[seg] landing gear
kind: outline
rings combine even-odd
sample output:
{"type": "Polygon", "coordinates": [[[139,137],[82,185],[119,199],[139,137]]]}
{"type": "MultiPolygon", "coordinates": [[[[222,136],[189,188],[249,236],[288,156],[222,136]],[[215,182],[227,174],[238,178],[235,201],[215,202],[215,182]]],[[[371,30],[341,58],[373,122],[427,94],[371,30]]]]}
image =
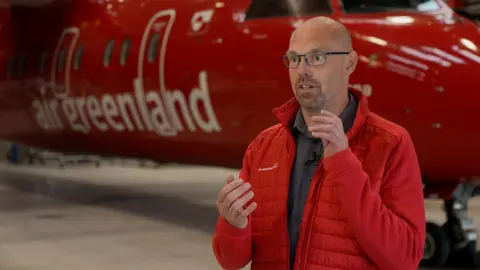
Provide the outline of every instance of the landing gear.
{"type": "Polygon", "coordinates": [[[421,263],[422,267],[440,267],[449,266],[475,269],[480,265],[476,257],[476,250],[477,232],[473,220],[467,217],[467,200],[472,197],[475,187],[474,185],[466,184],[460,184],[455,190],[451,198],[444,201],[444,208],[446,213],[447,221],[441,227],[433,223],[426,223],[426,241],[424,249],[424,256],[421,263]]]}
{"type": "Polygon", "coordinates": [[[445,265],[450,254],[450,245],[448,236],[443,228],[433,223],[428,222],[426,225],[426,240],[424,248],[424,255],[421,266],[434,267],[441,267],[445,265]]]}

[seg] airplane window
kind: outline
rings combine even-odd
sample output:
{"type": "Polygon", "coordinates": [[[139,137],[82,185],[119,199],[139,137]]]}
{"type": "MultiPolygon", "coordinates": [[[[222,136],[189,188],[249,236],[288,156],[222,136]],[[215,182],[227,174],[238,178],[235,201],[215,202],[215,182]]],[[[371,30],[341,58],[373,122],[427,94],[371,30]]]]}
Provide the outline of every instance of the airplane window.
{"type": "Polygon", "coordinates": [[[66,56],[66,48],[62,48],[59,55],[58,65],[57,69],[59,73],[60,72],[63,70],[65,64],[66,56]]]}
{"type": "Polygon", "coordinates": [[[152,38],[149,45],[148,60],[150,63],[154,62],[156,57],[158,46],[159,39],[160,37],[160,33],[155,33],[152,37],[152,38]]]}
{"type": "Polygon", "coordinates": [[[83,46],[79,46],[76,51],[75,53],[74,64],[74,69],[77,71],[81,64],[81,60],[83,53],[83,46]]]}
{"type": "Polygon", "coordinates": [[[19,60],[18,69],[17,71],[19,76],[22,76],[23,72],[23,70],[25,59],[26,58],[25,55],[21,55],[19,60]]]}
{"type": "Polygon", "coordinates": [[[107,44],[107,46],[104,53],[104,66],[106,67],[110,64],[112,56],[114,46],[115,42],[114,40],[109,40],[107,44]]]}
{"type": "Polygon", "coordinates": [[[120,63],[123,67],[125,64],[129,54],[129,50],[131,41],[130,39],[125,39],[122,44],[120,59],[120,63]]]}
{"type": "Polygon", "coordinates": [[[434,0],[342,0],[344,10],[348,12],[373,12],[377,11],[380,12],[397,10],[414,9],[421,12],[430,11],[434,11],[440,9],[440,5],[434,0]]]}
{"type": "Polygon", "coordinates": [[[330,0],[298,0],[294,1],[290,0],[252,0],[251,4],[247,12],[246,16],[246,20],[258,18],[278,17],[283,16],[300,16],[320,14],[331,13],[330,0]]]}
{"type": "Polygon", "coordinates": [[[41,73],[41,75],[44,71],[48,55],[48,52],[44,51],[46,52],[43,52],[40,58],[39,73],[41,73]]]}
{"type": "Polygon", "coordinates": [[[13,56],[10,56],[10,58],[8,62],[7,71],[6,77],[9,78],[11,77],[15,62],[15,57],[16,59],[15,55],[11,55],[13,56]]]}

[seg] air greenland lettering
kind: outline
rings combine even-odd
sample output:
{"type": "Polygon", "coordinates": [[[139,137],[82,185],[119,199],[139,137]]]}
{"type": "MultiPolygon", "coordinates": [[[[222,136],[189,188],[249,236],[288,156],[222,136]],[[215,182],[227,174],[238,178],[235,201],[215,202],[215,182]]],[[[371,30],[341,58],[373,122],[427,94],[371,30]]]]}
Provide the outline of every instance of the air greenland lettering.
{"type": "MultiPolygon", "coordinates": [[[[137,77],[133,79],[132,85],[133,91],[120,93],[106,93],[99,97],[90,95],[84,96],[70,96],[70,68],[65,71],[65,91],[54,91],[61,86],[54,80],[55,76],[52,75],[52,82],[47,83],[42,82],[37,86],[41,89],[42,99],[33,101],[32,105],[38,125],[45,130],[62,130],[67,127],[76,132],[88,133],[93,129],[103,132],[111,131],[122,132],[147,131],[156,133],[161,136],[175,136],[179,132],[189,131],[194,132],[200,130],[207,133],[222,131],[212,105],[209,91],[207,71],[199,71],[197,84],[190,92],[187,98],[181,90],[167,90],[165,83],[164,61],[169,35],[176,15],[175,10],[165,10],[156,13],[150,20],[144,32],[139,52],[137,77]],[[145,91],[143,81],[143,68],[147,39],[153,24],[160,19],[168,19],[166,25],[161,44],[159,72],[160,91],[154,90],[145,91]],[[56,98],[51,100],[44,99],[45,92],[52,92],[56,98]],[[62,113],[67,123],[62,123],[62,113]],[[202,114],[201,107],[203,107],[205,118],[202,114]]],[[[75,34],[69,47],[75,46],[79,31],[75,28],[67,28],[60,38],[59,43],[66,39],[64,35],[75,34]]],[[[60,45],[57,45],[56,53],[58,53],[60,45]]],[[[69,57],[68,62],[73,59],[69,57]]]]}
{"type": "Polygon", "coordinates": [[[173,136],[180,132],[186,131],[195,132],[199,130],[208,133],[222,131],[216,116],[210,98],[206,71],[201,71],[198,76],[198,86],[191,90],[187,99],[181,90],[166,91],[162,93],[157,91],[144,91],[140,78],[136,78],[133,83],[134,94],[128,92],[112,94],[105,94],[99,97],[92,96],[78,97],[68,97],[64,99],[40,100],[34,100],[32,106],[35,112],[37,122],[44,130],[62,130],[66,126],[60,119],[61,112],[66,117],[69,126],[73,131],[87,133],[93,128],[103,132],[112,130],[117,132],[130,131],[152,131],[161,136],[173,136]],[[207,117],[203,117],[200,107],[204,108],[207,117]],[[174,107],[180,106],[179,113],[174,107]],[[182,119],[185,125],[182,124],[182,119]]]}

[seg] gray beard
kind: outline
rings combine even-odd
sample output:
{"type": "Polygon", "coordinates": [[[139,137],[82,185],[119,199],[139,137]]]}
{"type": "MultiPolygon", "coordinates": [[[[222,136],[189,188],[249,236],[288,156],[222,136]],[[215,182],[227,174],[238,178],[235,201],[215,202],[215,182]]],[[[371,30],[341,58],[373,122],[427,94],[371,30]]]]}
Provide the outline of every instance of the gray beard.
{"type": "Polygon", "coordinates": [[[323,97],[322,97],[312,100],[309,99],[308,101],[302,100],[302,98],[300,98],[299,102],[301,106],[304,110],[310,114],[319,114],[322,109],[325,109],[326,101],[323,97]]]}

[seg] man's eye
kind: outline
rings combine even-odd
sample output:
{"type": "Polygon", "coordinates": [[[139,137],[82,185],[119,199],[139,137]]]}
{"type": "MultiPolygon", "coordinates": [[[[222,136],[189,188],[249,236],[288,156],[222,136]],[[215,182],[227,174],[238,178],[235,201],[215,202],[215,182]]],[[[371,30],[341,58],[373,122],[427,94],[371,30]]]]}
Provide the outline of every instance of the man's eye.
{"type": "Polygon", "coordinates": [[[314,61],[322,61],[323,60],[323,56],[321,55],[315,55],[314,57],[314,61]]]}

